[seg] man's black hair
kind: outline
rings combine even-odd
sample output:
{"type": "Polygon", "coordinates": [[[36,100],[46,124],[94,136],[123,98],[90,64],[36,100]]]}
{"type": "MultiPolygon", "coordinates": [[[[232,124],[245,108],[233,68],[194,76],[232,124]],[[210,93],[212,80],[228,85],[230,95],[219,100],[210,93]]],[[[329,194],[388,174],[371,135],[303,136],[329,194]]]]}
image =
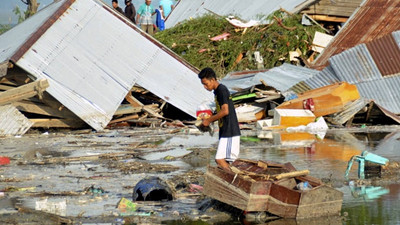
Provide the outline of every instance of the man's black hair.
{"type": "Polygon", "coordinates": [[[112,0],[112,2],[114,2],[118,4],[118,0],[112,0]]]}
{"type": "Polygon", "coordinates": [[[212,69],[208,67],[206,68],[203,69],[203,71],[202,69],[198,75],[199,78],[201,79],[205,78],[208,79],[212,79],[212,78],[216,79],[216,75],[213,69],[212,69]]]}

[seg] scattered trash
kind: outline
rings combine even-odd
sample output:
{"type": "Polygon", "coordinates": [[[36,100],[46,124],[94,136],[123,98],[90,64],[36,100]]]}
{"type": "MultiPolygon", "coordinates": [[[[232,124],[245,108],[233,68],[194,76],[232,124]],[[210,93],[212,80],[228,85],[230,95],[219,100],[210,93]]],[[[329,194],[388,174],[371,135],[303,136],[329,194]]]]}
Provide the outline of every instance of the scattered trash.
{"type": "Polygon", "coordinates": [[[9,157],[1,156],[0,157],[0,165],[6,165],[10,164],[10,161],[9,157]]]}
{"type": "Polygon", "coordinates": [[[326,46],[328,46],[329,42],[334,38],[334,36],[327,34],[316,31],[314,36],[313,43],[312,41],[313,47],[312,45],[313,50],[319,53],[321,53],[326,46]]]}
{"type": "Polygon", "coordinates": [[[136,211],[137,207],[137,205],[131,201],[125,198],[120,198],[122,199],[118,202],[117,207],[120,211],[121,212],[132,212],[136,211]]]}
{"type": "Polygon", "coordinates": [[[312,188],[312,187],[309,183],[308,181],[304,181],[306,182],[301,182],[296,185],[297,189],[300,190],[304,191],[309,190],[313,189],[312,188]]]}
{"type": "Polygon", "coordinates": [[[232,16],[228,16],[230,17],[226,18],[227,21],[234,26],[240,28],[247,28],[260,25],[260,21],[252,20],[249,21],[245,23],[240,20],[236,19],[232,16]]]}
{"type": "Polygon", "coordinates": [[[104,189],[100,187],[98,187],[98,188],[93,185],[87,188],[85,188],[84,192],[87,193],[89,193],[95,195],[100,195],[105,193],[104,189]]]}
{"type": "Polygon", "coordinates": [[[214,41],[227,40],[227,39],[231,34],[226,32],[222,34],[214,37],[210,38],[211,41],[214,41]]]}
{"type": "Polygon", "coordinates": [[[196,193],[201,192],[199,193],[203,192],[203,187],[197,184],[190,184],[188,185],[189,191],[189,192],[196,193]]]}
{"type": "Polygon", "coordinates": [[[158,177],[152,176],[151,177],[145,178],[139,181],[136,185],[133,191],[133,200],[136,201],[161,201],[166,200],[168,201],[173,199],[173,195],[172,191],[170,187],[165,181],[158,177]]]}
{"type": "Polygon", "coordinates": [[[46,212],[51,213],[62,216],[66,216],[66,207],[67,209],[66,203],[66,199],[63,199],[59,201],[48,201],[48,198],[45,198],[45,199],[37,201],[36,202],[35,206],[35,210],[38,210],[46,212]]]}
{"type": "Polygon", "coordinates": [[[327,130],[329,129],[323,117],[318,117],[315,121],[308,124],[306,126],[302,125],[295,127],[289,127],[285,129],[289,132],[307,132],[311,134],[316,134],[319,139],[323,139],[325,135],[327,130]]]}

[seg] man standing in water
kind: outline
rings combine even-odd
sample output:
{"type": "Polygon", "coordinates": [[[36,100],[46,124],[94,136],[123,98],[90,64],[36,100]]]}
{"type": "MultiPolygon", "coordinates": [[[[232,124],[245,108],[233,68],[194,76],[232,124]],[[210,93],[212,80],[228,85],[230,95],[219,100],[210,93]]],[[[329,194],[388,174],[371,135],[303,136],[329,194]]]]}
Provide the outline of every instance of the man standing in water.
{"type": "Polygon", "coordinates": [[[208,118],[203,118],[203,126],[208,126],[214,121],[218,120],[219,130],[219,142],[217,152],[215,158],[217,164],[223,169],[230,172],[231,170],[228,164],[238,158],[240,150],[240,129],[232,99],[226,86],[218,82],[214,71],[210,68],[204,68],[198,75],[205,89],[209,91],[214,91],[216,107],[216,113],[208,118]]]}

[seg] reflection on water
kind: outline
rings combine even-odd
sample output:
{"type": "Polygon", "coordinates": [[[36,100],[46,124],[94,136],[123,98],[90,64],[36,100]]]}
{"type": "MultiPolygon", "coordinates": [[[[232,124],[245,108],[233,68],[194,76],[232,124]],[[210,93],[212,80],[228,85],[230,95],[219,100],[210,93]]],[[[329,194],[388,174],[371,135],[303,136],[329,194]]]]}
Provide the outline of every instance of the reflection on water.
{"type": "Polygon", "coordinates": [[[359,189],[360,193],[357,193],[348,197],[344,199],[343,207],[342,208],[342,212],[346,212],[347,215],[345,224],[351,225],[360,224],[400,224],[400,211],[399,207],[400,195],[400,184],[393,184],[383,187],[366,187],[362,188],[363,190],[359,189]]]}
{"type": "MultiPolygon", "coordinates": [[[[366,150],[370,152],[389,159],[392,161],[400,161],[400,132],[395,132],[353,133],[341,131],[327,133],[323,140],[314,135],[306,133],[275,133],[273,132],[258,134],[258,141],[242,141],[241,156],[243,158],[267,160],[282,162],[291,162],[298,169],[309,169],[312,176],[325,180],[328,179],[340,181],[341,184],[337,188],[345,194],[342,210],[342,214],[346,215],[344,218],[343,224],[400,224],[400,210],[398,206],[400,198],[400,184],[394,184],[378,187],[371,186],[353,187],[345,186],[344,174],[346,169],[347,163],[353,155],[359,155],[366,150]]],[[[350,173],[350,178],[357,179],[357,169],[353,169],[350,173]]],[[[274,221],[266,224],[292,224],[291,222],[274,221]]],[[[392,183],[398,180],[397,176],[392,183]]],[[[297,221],[293,224],[302,224],[297,221]]],[[[341,220],[338,221],[338,224],[342,224],[341,220]]]]}

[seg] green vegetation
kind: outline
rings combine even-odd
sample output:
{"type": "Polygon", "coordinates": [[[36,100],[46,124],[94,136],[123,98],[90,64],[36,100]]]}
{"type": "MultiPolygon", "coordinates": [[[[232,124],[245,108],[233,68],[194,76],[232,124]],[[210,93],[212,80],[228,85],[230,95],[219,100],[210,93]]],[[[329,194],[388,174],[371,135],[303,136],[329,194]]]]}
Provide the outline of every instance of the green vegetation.
{"type": "Polygon", "coordinates": [[[12,28],[11,27],[10,25],[9,25],[0,25],[0,36],[2,34],[12,28]]]}
{"type": "Polygon", "coordinates": [[[319,26],[303,26],[301,23],[301,15],[289,15],[281,11],[276,11],[267,18],[272,22],[268,25],[263,25],[246,29],[237,29],[224,18],[209,14],[202,17],[185,21],[181,24],[174,27],[155,34],[155,38],[164,44],[197,68],[210,67],[214,69],[219,77],[223,76],[232,71],[237,71],[257,69],[257,64],[254,58],[254,52],[258,50],[263,58],[263,64],[264,68],[271,68],[280,65],[285,62],[289,62],[289,52],[299,50],[304,58],[308,58],[312,54],[311,45],[315,31],[324,32],[319,26]],[[226,32],[231,33],[227,40],[215,41],[209,39],[226,32]]]}

